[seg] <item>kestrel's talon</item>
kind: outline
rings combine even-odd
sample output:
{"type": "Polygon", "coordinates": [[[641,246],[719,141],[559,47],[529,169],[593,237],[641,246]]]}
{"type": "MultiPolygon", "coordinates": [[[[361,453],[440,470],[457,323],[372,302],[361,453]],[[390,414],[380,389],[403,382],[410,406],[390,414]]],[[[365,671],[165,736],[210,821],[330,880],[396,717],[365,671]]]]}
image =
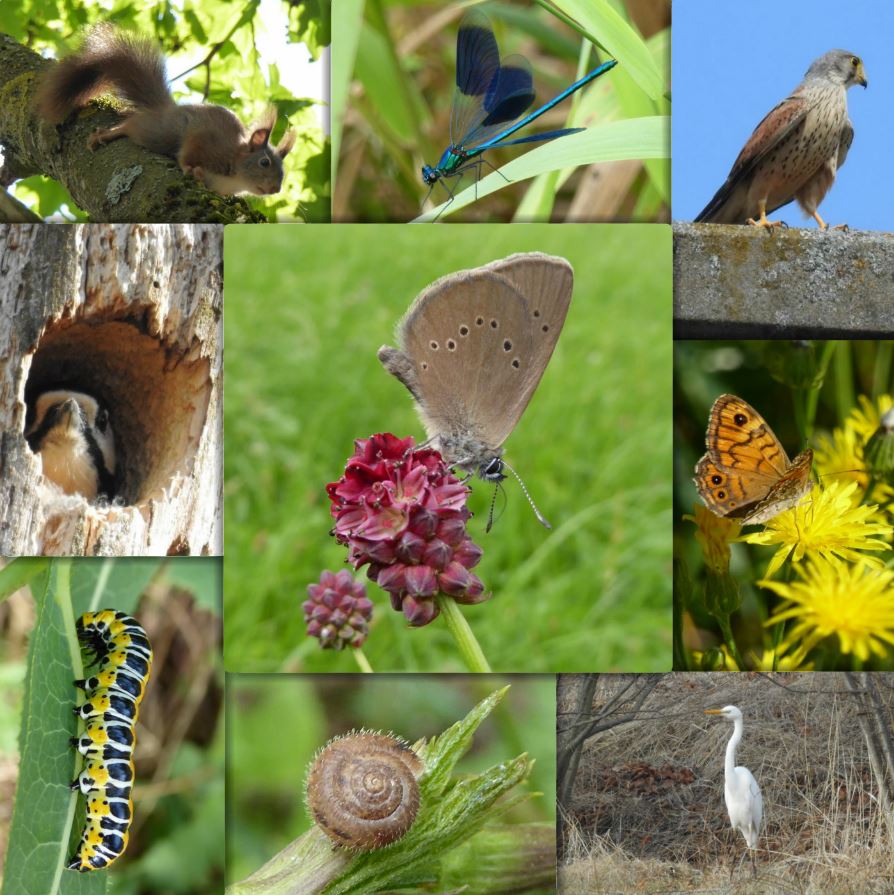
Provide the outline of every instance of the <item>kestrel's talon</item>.
{"type": "Polygon", "coordinates": [[[826,226],[815,210],[833,184],[838,170],[845,161],[855,133],[847,111],[847,89],[856,84],[867,85],[862,59],[844,50],[832,50],[813,62],[799,85],[760,122],[738,156],[725,182],[694,221],[698,222],[736,224],[770,227],[764,216],[795,200],[806,213],[813,215],[822,229],[826,226]]]}
{"type": "Polygon", "coordinates": [[[765,213],[762,213],[759,220],[754,220],[752,217],[747,219],[746,223],[751,226],[764,229],[768,229],[772,233],[774,228],[779,228],[788,226],[782,221],[771,221],[767,218],[765,213]]]}
{"type": "Polygon", "coordinates": [[[843,223],[838,225],[833,226],[831,229],[843,232],[850,233],[850,228],[847,223],[843,223]]]}

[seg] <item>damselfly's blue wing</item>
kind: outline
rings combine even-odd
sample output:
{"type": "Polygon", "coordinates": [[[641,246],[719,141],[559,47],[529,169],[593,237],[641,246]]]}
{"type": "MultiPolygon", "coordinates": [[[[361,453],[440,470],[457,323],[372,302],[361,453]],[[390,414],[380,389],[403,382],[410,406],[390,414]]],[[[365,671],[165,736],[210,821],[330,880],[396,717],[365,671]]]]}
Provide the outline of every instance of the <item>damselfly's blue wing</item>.
{"type": "Polygon", "coordinates": [[[535,101],[530,66],[522,56],[512,56],[500,62],[498,47],[488,20],[478,12],[471,11],[463,17],[457,36],[457,62],[456,83],[451,118],[451,144],[468,150],[485,142],[521,115],[535,101]]]}

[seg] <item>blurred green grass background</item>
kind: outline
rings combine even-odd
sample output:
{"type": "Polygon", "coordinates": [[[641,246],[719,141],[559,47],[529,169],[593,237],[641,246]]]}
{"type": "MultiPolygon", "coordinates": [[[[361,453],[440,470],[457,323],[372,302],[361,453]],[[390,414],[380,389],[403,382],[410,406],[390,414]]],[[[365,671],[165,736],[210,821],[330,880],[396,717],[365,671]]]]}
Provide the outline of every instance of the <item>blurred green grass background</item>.
{"type": "MultiPolygon", "coordinates": [[[[225,660],[228,671],[354,671],[351,654],[323,651],[305,632],[300,603],[322,569],[342,569],[346,552],[327,534],[332,524],[324,485],[339,478],[355,439],[384,431],[425,438],[408,394],[375,358],[380,344],[393,344],[393,328],[419,291],[440,276],[524,250],[564,255],[575,268],[574,296],[562,336],[541,383],[505,450],[554,530],[539,526],[516,483],[507,481],[505,509],[489,535],[483,534],[492,487],[474,479],[470,531],[486,552],[476,571],[494,597],[488,604],[462,608],[495,671],[662,671],[670,667],[671,595],[671,232],[659,225],[455,225],[445,228],[343,225],[334,230],[325,227],[227,228],[225,236],[225,334],[227,358],[225,408],[225,660]]],[[[464,670],[442,618],[422,629],[409,629],[377,586],[367,581],[376,610],[365,652],[375,670],[464,670]]]]}
{"type": "MultiPolygon", "coordinates": [[[[304,785],[306,769],[316,753],[331,737],[361,728],[394,733],[411,742],[439,734],[466,715],[481,700],[510,681],[496,676],[318,676],[311,678],[296,675],[246,676],[230,676],[227,689],[229,738],[227,786],[229,808],[227,827],[228,881],[242,880],[312,825],[305,807],[304,785]]],[[[475,733],[470,751],[459,763],[456,774],[479,773],[500,762],[526,753],[536,761],[524,791],[541,794],[513,808],[502,822],[555,822],[555,682],[553,678],[515,675],[506,697],[475,733]]]]}

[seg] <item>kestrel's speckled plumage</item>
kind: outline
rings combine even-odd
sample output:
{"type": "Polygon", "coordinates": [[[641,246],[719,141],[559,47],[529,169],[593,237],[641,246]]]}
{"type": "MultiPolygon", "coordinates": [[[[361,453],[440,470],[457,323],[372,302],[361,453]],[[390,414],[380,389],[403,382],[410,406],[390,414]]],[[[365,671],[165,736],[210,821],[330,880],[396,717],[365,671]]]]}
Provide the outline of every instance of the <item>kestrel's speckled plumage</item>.
{"type": "Polygon", "coordinates": [[[826,225],[816,210],[832,185],[838,168],[843,165],[855,133],[848,116],[846,90],[856,84],[867,86],[862,60],[852,53],[842,50],[832,50],[815,60],[796,89],[761,121],[737,158],[724,184],[695,220],[701,222],[773,226],[779,223],[767,221],[766,215],[793,200],[824,229],[826,225]]]}

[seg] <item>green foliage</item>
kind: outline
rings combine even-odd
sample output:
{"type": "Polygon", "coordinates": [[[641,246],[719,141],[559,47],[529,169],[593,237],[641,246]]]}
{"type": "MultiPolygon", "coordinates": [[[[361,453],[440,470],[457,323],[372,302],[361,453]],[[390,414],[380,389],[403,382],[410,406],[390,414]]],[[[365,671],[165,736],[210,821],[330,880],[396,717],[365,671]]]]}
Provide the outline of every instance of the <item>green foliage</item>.
{"type": "MultiPolygon", "coordinates": [[[[308,586],[323,569],[339,570],[346,552],[327,534],[332,525],[324,484],[339,478],[355,439],[382,431],[424,438],[407,392],[383,370],[375,356],[416,294],[436,277],[522,251],[546,251],[566,257],[575,268],[575,294],[560,342],[535,396],[507,445],[506,458],[517,468],[554,530],[540,528],[515,483],[506,482],[506,506],[490,535],[483,532],[492,488],[473,480],[471,532],[486,553],[476,572],[495,596],[491,602],[462,609],[494,671],[557,671],[596,667],[619,670],[664,670],[670,665],[670,539],[667,531],[670,381],[670,231],[668,227],[636,226],[377,228],[344,225],[334,234],[326,228],[291,228],[262,234],[255,228],[228,228],[225,237],[228,367],[225,413],[225,660],[228,671],[356,671],[351,652],[325,652],[306,635],[300,608],[308,586]]],[[[376,604],[372,632],[363,649],[375,670],[462,670],[454,645],[441,619],[422,629],[408,629],[383,592],[369,582],[369,596],[376,604]]]]}
{"type": "MultiPolygon", "coordinates": [[[[178,6],[161,2],[143,5],[116,0],[109,10],[95,4],[70,4],[60,0],[32,3],[22,0],[17,4],[1,4],[0,31],[6,31],[46,55],[58,56],[77,48],[83,28],[104,19],[157,40],[166,57],[169,78],[177,80],[172,89],[179,102],[210,102],[228,107],[247,125],[269,104],[276,104],[280,117],[272,139],[276,143],[289,124],[297,133],[296,145],[284,163],[286,174],[282,191],[274,197],[245,197],[253,207],[267,215],[269,219],[328,221],[330,168],[322,169],[319,159],[327,153],[328,139],[317,123],[314,109],[321,101],[295,95],[281,83],[280,66],[293,66],[303,53],[297,41],[306,40],[311,56],[316,59],[329,37],[328,3],[323,0],[292,6],[283,4],[278,19],[258,15],[260,0],[235,3],[225,0],[190,0],[178,6]],[[283,34],[288,28],[294,42],[272,63],[260,51],[264,36],[283,34]],[[187,72],[185,91],[179,77],[187,72]]],[[[60,185],[46,178],[30,178],[16,187],[16,196],[45,217],[66,210],[68,218],[85,219],[60,185]]]]}
{"type": "Polygon", "coordinates": [[[290,0],[286,3],[289,19],[289,35],[291,41],[305,44],[312,57],[318,59],[323,48],[328,47],[331,41],[330,14],[330,0],[290,0]]]}
{"type": "MultiPolygon", "coordinates": [[[[577,136],[575,151],[567,149],[568,136],[534,149],[516,147],[488,152],[487,159],[496,167],[511,158],[515,162],[482,181],[475,195],[474,172],[445,184],[463,200],[450,205],[450,215],[473,203],[475,210],[466,219],[545,221],[561,215],[568,204],[568,180],[577,167],[608,160],[643,159],[647,177],[639,178],[628,191],[622,213],[627,220],[662,220],[669,202],[669,28],[645,41],[626,16],[625,5],[604,0],[560,0],[535,6],[496,2],[485,4],[504,54],[543,52],[543,61],[532,57],[539,104],[556,94],[610,55],[620,64],[522,133],[564,127],[586,127],[588,132],[577,136]],[[599,133],[609,125],[627,123],[629,119],[639,122],[614,143],[613,154],[603,150],[610,137],[599,133]],[[605,51],[597,61],[591,54],[592,42],[605,51]],[[555,75],[557,58],[564,63],[563,75],[555,75]],[[499,190],[501,194],[478,205],[489,193],[499,190]],[[522,182],[537,177],[523,192],[522,182]]],[[[415,219],[428,190],[419,177],[421,164],[435,162],[449,142],[449,110],[454,88],[456,28],[465,4],[454,4],[455,16],[409,0],[346,1],[335,8],[332,74],[332,132],[337,162],[346,172],[337,187],[334,208],[338,220],[391,221],[415,219]],[[443,27],[431,29],[431,19],[436,16],[443,27]]],[[[440,203],[447,195],[438,185],[431,199],[440,203]]],[[[586,211],[576,210],[577,217],[586,219],[586,211]]]]}

